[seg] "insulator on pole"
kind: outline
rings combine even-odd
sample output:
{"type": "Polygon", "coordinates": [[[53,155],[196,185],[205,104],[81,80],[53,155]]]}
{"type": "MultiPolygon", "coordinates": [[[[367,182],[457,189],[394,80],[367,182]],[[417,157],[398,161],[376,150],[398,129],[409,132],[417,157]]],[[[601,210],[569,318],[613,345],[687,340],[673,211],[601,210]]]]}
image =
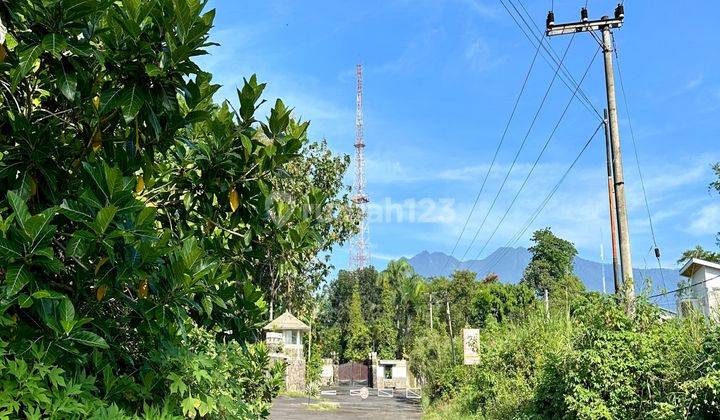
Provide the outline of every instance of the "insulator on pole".
{"type": "Polygon", "coordinates": [[[660,249],[657,247],[655,247],[654,250],[655,255],[657,259],[659,259],[661,255],[660,253],[660,249]]]}
{"type": "Polygon", "coordinates": [[[546,26],[548,29],[552,27],[554,24],[554,12],[549,10],[546,21],[546,26]]]}
{"type": "Polygon", "coordinates": [[[615,10],[615,18],[618,19],[624,19],[624,5],[619,3],[615,10]]]}
{"type": "Polygon", "coordinates": [[[583,7],[581,10],[581,19],[583,22],[587,22],[588,20],[588,12],[587,8],[583,7]]]}

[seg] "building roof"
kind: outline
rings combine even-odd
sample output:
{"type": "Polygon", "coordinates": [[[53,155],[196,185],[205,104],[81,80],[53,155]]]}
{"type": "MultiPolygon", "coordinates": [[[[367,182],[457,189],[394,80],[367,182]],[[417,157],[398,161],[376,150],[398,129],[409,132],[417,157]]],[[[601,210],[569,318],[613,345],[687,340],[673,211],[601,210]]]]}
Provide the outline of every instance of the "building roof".
{"type": "Polygon", "coordinates": [[[712,269],[720,270],[720,264],[696,258],[692,258],[682,267],[680,271],[680,275],[687,277],[691,277],[697,270],[703,267],[714,268],[712,269]]]}
{"type": "Polygon", "coordinates": [[[274,320],[268,324],[262,329],[269,331],[294,330],[298,330],[306,332],[310,332],[310,327],[305,324],[289,312],[285,312],[274,320]]]}

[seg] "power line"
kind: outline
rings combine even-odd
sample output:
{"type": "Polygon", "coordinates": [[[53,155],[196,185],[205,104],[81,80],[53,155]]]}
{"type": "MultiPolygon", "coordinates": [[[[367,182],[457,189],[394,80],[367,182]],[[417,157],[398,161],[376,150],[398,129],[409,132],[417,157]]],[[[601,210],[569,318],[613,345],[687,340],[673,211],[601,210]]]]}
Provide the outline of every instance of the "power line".
{"type": "MultiPolygon", "coordinates": [[[[485,224],[490,213],[494,207],[518,159],[535,124],[540,113],[544,106],[560,70],[560,65],[555,70],[554,74],[534,115],[526,133],[518,149],[508,170],[505,175],[500,187],[492,201],[480,225],[467,248],[460,259],[461,261],[465,258],[477,239],[478,236],[485,224]]],[[[568,43],[561,59],[561,63],[565,59],[574,38],[574,35],[568,43]]]]}
{"type": "Polygon", "coordinates": [[[720,278],[720,274],[704,280],[687,286],[680,287],[676,289],[656,294],[648,297],[648,299],[656,298],[657,297],[666,295],[688,289],[701,284],[706,283],[717,278],[720,278]]]}
{"type": "Polygon", "coordinates": [[[655,255],[660,270],[661,280],[665,289],[666,287],[662,264],[660,258],[660,250],[657,244],[651,213],[647,197],[646,189],[642,172],[636,140],[631,118],[630,113],[627,96],[624,86],[624,82],[618,49],[613,34],[612,42],[617,64],[619,80],[628,121],[628,126],[630,131],[637,169],[639,176],[645,206],[649,222],[653,244],[655,248],[655,255]]]}
{"type": "MultiPolygon", "coordinates": [[[[475,258],[475,259],[479,258],[502,224],[522,192],[547,148],[550,142],[554,136],[560,124],[564,118],[577,93],[577,88],[573,93],[547,139],[525,178],[520,187],[515,195],[498,223],[492,233],[487,239],[475,258]]],[[[578,85],[578,89],[585,79],[600,50],[597,49],[586,69],[578,85]]]]}
{"type": "Polygon", "coordinates": [[[514,245],[523,235],[541,213],[549,202],[577,163],[599,131],[603,124],[601,122],[585,143],[573,161],[558,181],[526,222],[523,228],[519,231],[506,243],[505,248],[490,267],[490,272],[509,251],[510,247],[514,245]]]}
{"type": "MultiPolygon", "coordinates": [[[[461,240],[483,192],[488,178],[493,168],[500,150],[508,131],[526,87],[540,50],[540,43],[536,49],[529,67],[526,73],[519,93],[517,96],[511,112],[495,151],[489,167],[484,177],[479,191],[476,196],[475,200],[452,250],[450,256],[453,257],[461,240]]],[[[447,259],[441,271],[441,274],[446,269],[450,259],[447,259]]]]}
{"type": "MultiPolygon", "coordinates": [[[[559,60],[559,58],[550,45],[546,46],[545,47],[544,38],[536,36],[526,22],[525,25],[530,33],[532,33],[532,37],[528,33],[521,23],[516,19],[514,15],[505,4],[503,0],[500,0],[503,6],[510,16],[518,28],[529,42],[533,45],[537,44],[541,46],[545,54],[541,56],[548,65],[553,69],[557,65],[561,66],[560,80],[571,91],[575,88],[571,86],[571,83],[574,87],[576,84],[572,76],[564,65],[559,60]],[[569,78],[570,82],[566,81],[565,78],[569,78]],[[547,55],[550,59],[550,60],[544,56],[547,55]],[[551,59],[553,63],[550,62],[551,59]]],[[[583,95],[584,97],[583,104],[588,111],[593,112],[594,107],[587,97],[583,95]]],[[[516,11],[518,9],[513,6],[516,11]]]]}
{"type": "MultiPolygon", "coordinates": [[[[528,30],[532,35],[535,40],[541,43],[544,38],[544,30],[539,27],[533,19],[521,0],[517,0],[522,9],[527,17],[527,21],[523,16],[511,0],[508,0],[522,20],[528,30]],[[534,32],[528,21],[531,22],[538,34],[534,32]]],[[[582,103],[589,111],[597,116],[599,121],[603,121],[604,119],[600,112],[592,103],[582,88],[579,88],[582,103]]],[[[570,86],[561,78],[564,83],[571,91],[578,88],[578,84],[566,66],[562,65],[562,71],[564,76],[568,78],[573,86],[570,86]]],[[[554,62],[557,63],[556,54],[550,43],[547,43],[547,48],[543,43],[543,49],[554,62]]],[[[521,26],[520,28],[531,43],[534,43],[525,32],[521,26]]]]}

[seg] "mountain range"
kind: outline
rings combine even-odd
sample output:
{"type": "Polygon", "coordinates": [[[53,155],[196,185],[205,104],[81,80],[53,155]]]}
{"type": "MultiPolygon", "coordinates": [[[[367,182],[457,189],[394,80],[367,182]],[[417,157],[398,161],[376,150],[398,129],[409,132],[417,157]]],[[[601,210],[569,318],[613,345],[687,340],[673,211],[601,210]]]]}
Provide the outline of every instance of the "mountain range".
{"type": "MultiPolygon", "coordinates": [[[[480,260],[461,261],[444,253],[423,251],[407,260],[417,273],[425,277],[446,276],[458,269],[474,271],[480,278],[490,273],[496,273],[502,282],[515,284],[521,280],[525,268],[531,260],[531,254],[527,249],[520,247],[515,248],[500,248],[485,258],[480,260]]],[[[656,292],[663,289],[671,290],[676,287],[680,278],[678,270],[653,268],[644,269],[637,268],[633,270],[638,292],[646,288],[648,284],[652,284],[652,291],[656,292]]],[[[583,282],[586,288],[593,291],[603,291],[602,278],[603,264],[577,257],[574,260],[574,272],[583,282]]],[[[612,264],[604,264],[606,287],[607,293],[613,293],[613,271],[612,264]]]]}

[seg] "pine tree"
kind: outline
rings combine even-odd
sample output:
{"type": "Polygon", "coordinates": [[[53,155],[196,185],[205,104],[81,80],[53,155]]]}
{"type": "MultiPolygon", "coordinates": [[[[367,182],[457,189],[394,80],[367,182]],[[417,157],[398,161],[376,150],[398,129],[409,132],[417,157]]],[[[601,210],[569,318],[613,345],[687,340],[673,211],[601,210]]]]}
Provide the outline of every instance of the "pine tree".
{"type": "Polygon", "coordinates": [[[395,358],[397,351],[397,330],[395,326],[396,318],[396,293],[385,274],[380,277],[381,293],[381,311],[375,326],[375,334],[379,359],[391,359],[395,358]]]}
{"type": "Polygon", "coordinates": [[[356,282],[353,287],[349,309],[349,321],[345,334],[347,338],[344,356],[344,360],[361,361],[366,360],[370,351],[371,338],[369,329],[363,316],[361,298],[358,283],[356,282]]]}

